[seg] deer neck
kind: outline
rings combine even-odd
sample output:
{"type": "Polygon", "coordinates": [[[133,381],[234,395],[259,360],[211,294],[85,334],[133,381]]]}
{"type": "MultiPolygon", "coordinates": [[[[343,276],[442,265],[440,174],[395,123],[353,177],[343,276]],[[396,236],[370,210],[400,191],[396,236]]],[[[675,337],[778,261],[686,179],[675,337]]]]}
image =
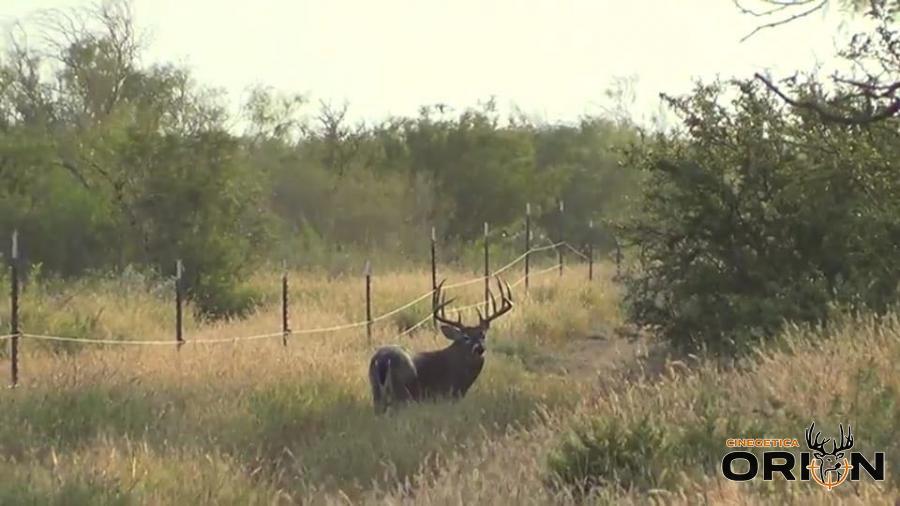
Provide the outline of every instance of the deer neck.
{"type": "Polygon", "coordinates": [[[442,351],[447,357],[453,371],[456,377],[456,382],[465,391],[477,378],[483,368],[484,360],[483,355],[474,354],[467,345],[459,343],[453,343],[442,351]]]}
{"type": "Polygon", "coordinates": [[[483,365],[484,361],[484,356],[475,354],[471,351],[470,347],[462,343],[452,343],[452,344],[440,351],[452,359],[456,364],[480,369],[483,365]]]}
{"type": "Polygon", "coordinates": [[[484,357],[473,354],[467,346],[459,343],[454,343],[443,349],[419,354],[415,360],[422,386],[425,390],[433,390],[434,394],[442,393],[449,394],[456,392],[464,394],[477,378],[483,368],[484,357]]]}

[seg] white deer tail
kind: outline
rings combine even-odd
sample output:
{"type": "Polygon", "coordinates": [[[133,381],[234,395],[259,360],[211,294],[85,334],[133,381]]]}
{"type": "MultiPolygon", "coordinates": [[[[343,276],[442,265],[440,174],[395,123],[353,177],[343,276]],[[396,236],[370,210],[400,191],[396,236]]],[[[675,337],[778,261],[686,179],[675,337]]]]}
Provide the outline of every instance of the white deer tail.
{"type": "Polygon", "coordinates": [[[391,372],[391,361],[392,357],[388,355],[375,358],[371,364],[369,373],[373,396],[374,405],[376,413],[384,413],[391,402],[393,391],[393,380],[391,372]]]}

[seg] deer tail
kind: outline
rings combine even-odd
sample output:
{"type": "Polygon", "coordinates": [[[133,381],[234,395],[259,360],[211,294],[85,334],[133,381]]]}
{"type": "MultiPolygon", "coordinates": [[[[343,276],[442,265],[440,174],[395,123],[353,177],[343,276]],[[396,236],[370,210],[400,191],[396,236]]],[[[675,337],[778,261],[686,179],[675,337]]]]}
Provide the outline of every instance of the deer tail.
{"type": "Polygon", "coordinates": [[[390,400],[391,390],[391,356],[381,356],[375,358],[370,365],[369,377],[372,388],[373,400],[375,405],[376,411],[383,412],[386,408],[390,400]]]}

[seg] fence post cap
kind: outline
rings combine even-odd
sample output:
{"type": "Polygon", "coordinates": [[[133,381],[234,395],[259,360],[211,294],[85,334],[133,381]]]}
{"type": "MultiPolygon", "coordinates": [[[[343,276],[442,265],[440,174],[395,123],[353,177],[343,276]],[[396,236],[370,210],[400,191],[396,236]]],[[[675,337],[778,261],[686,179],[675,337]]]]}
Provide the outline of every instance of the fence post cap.
{"type": "Polygon", "coordinates": [[[18,231],[17,229],[13,231],[12,235],[11,254],[11,258],[14,260],[18,259],[18,231]]]}
{"type": "Polygon", "coordinates": [[[176,262],[176,277],[177,279],[181,279],[183,274],[183,264],[181,259],[177,259],[176,262]]]}
{"type": "Polygon", "coordinates": [[[431,228],[431,241],[434,242],[436,241],[436,229],[433,225],[431,228]]]}
{"type": "Polygon", "coordinates": [[[363,274],[366,276],[370,276],[371,274],[371,264],[370,260],[367,259],[364,266],[364,270],[363,274]]]}

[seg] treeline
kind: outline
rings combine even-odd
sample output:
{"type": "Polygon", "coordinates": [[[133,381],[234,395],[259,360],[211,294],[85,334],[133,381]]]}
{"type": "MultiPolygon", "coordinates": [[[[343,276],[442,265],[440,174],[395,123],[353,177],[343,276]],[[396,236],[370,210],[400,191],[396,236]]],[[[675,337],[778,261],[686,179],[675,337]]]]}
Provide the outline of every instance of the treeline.
{"type": "Polygon", "coordinates": [[[397,262],[423,261],[432,225],[456,255],[481,236],[484,220],[507,239],[520,234],[526,201],[533,205],[535,225],[552,239],[562,233],[573,243],[593,241],[599,251],[610,248],[614,240],[604,220],[620,215],[638,186],[638,174],[619,166],[618,149],[636,138],[631,126],[600,118],[586,118],[576,125],[545,125],[521,116],[501,118],[492,101],[454,113],[439,105],[423,107],[417,117],[390,119],[379,124],[350,123],[345,106],[312,105],[305,98],[260,87],[251,91],[240,116],[230,115],[222,93],[195,81],[189,69],[170,64],[141,65],[143,47],[126,0],[81,11],[49,11],[11,32],[0,62],[0,238],[20,230],[25,260],[47,273],[69,276],[134,267],[170,274],[177,257],[185,262],[191,294],[206,314],[238,314],[252,306],[252,297],[238,290],[239,280],[262,263],[286,261],[296,264],[358,263],[363,254],[397,262]],[[560,222],[558,199],[565,200],[565,218],[560,222]]]}

